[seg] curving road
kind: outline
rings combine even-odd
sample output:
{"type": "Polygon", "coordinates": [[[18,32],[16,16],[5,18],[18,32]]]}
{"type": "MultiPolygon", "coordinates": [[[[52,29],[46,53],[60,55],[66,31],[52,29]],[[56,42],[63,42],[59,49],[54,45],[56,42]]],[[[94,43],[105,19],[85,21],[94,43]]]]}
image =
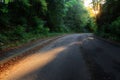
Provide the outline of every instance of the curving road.
{"type": "Polygon", "coordinates": [[[8,70],[4,71],[2,75],[2,80],[120,80],[120,47],[111,44],[98,39],[94,38],[92,34],[86,34],[88,33],[84,34],[76,34],[68,35],[58,39],[45,47],[41,49],[37,52],[28,56],[22,60],[20,61],[8,70]]]}

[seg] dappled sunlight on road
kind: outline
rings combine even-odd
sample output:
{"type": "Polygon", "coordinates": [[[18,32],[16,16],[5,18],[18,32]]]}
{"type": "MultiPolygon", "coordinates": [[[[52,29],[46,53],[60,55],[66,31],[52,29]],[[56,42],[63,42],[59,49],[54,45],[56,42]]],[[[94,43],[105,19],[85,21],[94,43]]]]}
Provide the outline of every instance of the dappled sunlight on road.
{"type": "Polygon", "coordinates": [[[70,47],[74,45],[75,46],[80,45],[84,43],[84,41],[89,40],[93,40],[95,39],[91,36],[90,36],[86,38],[85,38],[82,40],[76,41],[76,39],[73,41],[68,43],[67,45],[61,44],[61,47],[58,43],[57,45],[56,44],[55,42],[54,45],[50,46],[47,46],[51,48],[47,49],[44,49],[44,51],[39,51],[41,52],[34,53],[24,58],[17,63],[1,74],[0,75],[0,80],[18,80],[24,77],[25,76],[30,74],[38,70],[40,70],[50,63],[51,62],[55,60],[58,54],[62,53],[64,51],[70,47]],[[59,46],[60,47],[52,47],[54,46],[59,46]]]}
{"type": "Polygon", "coordinates": [[[82,40],[83,42],[87,40],[94,40],[94,37],[88,37],[82,40]]]}
{"type": "Polygon", "coordinates": [[[89,40],[94,40],[94,37],[88,37],[89,40]]]}
{"type": "Polygon", "coordinates": [[[27,57],[23,60],[19,62],[19,63],[12,67],[12,69],[11,69],[6,72],[2,74],[2,78],[5,78],[1,80],[15,80],[20,78],[32,72],[34,72],[34,71],[43,67],[56,58],[56,57],[60,52],[65,50],[67,48],[65,47],[59,47],[54,49],[53,49],[49,51],[41,53],[36,53],[27,57]]]}
{"type": "MultiPolygon", "coordinates": [[[[36,72],[42,71],[45,68],[49,66],[53,62],[57,60],[55,59],[59,59],[61,58],[61,61],[57,61],[66,65],[60,70],[64,70],[64,67],[69,66],[68,64],[72,63],[71,62],[76,64],[77,65],[78,64],[77,61],[78,60],[81,59],[79,60],[83,59],[80,57],[80,52],[79,48],[87,41],[91,40],[95,40],[93,36],[91,34],[90,36],[86,34],[87,35],[79,37],[80,35],[76,34],[78,35],[73,35],[64,37],[48,45],[47,46],[37,50],[39,52],[33,53],[32,53],[26,56],[19,60],[18,58],[18,62],[15,63],[15,64],[8,68],[0,74],[0,80],[27,80],[25,79],[30,80],[34,80],[38,78],[40,78],[38,77],[43,75],[40,74],[36,72]],[[69,60],[71,58],[76,61],[71,61],[71,59],[69,63],[69,60]],[[78,57],[79,55],[78,59],[76,60],[75,56],[77,55],[78,57]],[[62,59],[65,58],[65,63],[62,59]],[[76,55],[74,55],[75,54],[76,52],[76,55]],[[63,54],[64,53],[66,54],[63,54]]],[[[72,64],[69,68],[71,69],[72,68],[72,64]]],[[[57,63],[53,64],[56,65],[57,65],[57,63]]],[[[58,71],[58,72],[60,75],[61,73],[59,73],[59,70],[58,71]]],[[[53,69],[55,67],[54,65],[53,69]]],[[[52,73],[50,72],[49,72],[50,74],[52,73]]],[[[78,66],[74,66],[76,67],[78,66]]]]}
{"type": "Polygon", "coordinates": [[[77,45],[83,44],[82,43],[82,41],[78,41],[80,42],[74,42],[68,45],[68,46],[77,45]]]}

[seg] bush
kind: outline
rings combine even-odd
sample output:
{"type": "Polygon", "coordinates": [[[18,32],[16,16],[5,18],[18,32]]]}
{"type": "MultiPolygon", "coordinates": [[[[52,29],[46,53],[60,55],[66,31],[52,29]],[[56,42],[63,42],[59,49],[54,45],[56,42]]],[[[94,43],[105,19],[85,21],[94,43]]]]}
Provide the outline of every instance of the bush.
{"type": "Polygon", "coordinates": [[[120,18],[119,16],[116,20],[111,23],[110,28],[110,33],[113,38],[113,39],[118,40],[120,40],[120,36],[119,38],[120,32],[120,18]]]}
{"type": "Polygon", "coordinates": [[[7,42],[8,39],[7,36],[3,35],[5,34],[0,34],[0,43],[4,44],[2,43],[7,42]]]}
{"type": "Polygon", "coordinates": [[[98,29],[97,35],[98,35],[105,38],[117,41],[120,41],[120,36],[119,38],[120,32],[120,17],[117,18],[117,19],[110,24],[105,24],[102,26],[101,27],[99,31],[98,29]]]}
{"type": "Polygon", "coordinates": [[[33,20],[33,31],[32,29],[33,33],[38,34],[47,34],[49,32],[49,28],[48,28],[44,26],[45,22],[41,19],[37,17],[34,17],[33,20]]]}
{"type": "Polygon", "coordinates": [[[86,26],[85,27],[85,28],[87,32],[91,32],[96,33],[97,31],[97,26],[95,20],[91,18],[89,18],[89,20],[86,26]]]}
{"type": "Polygon", "coordinates": [[[110,26],[111,31],[113,34],[120,35],[120,17],[118,17],[118,19],[112,22],[110,26]]]}

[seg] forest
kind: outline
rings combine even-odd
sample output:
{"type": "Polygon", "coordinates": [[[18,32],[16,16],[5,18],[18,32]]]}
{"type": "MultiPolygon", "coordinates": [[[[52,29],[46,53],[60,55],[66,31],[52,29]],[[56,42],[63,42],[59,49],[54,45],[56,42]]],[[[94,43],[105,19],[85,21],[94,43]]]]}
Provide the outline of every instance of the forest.
{"type": "Polygon", "coordinates": [[[115,41],[119,42],[120,40],[120,36],[119,38],[120,32],[120,9],[119,11],[120,4],[119,6],[120,2],[119,0],[105,0],[103,5],[102,2],[104,0],[93,0],[91,4],[92,4],[93,9],[95,12],[96,8],[100,12],[93,17],[90,16],[90,12],[84,5],[84,0],[0,0],[0,49],[2,49],[13,46],[30,41],[31,40],[42,38],[42,37],[52,35],[52,34],[55,35],[58,33],[93,33],[98,36],[115,41]]]}

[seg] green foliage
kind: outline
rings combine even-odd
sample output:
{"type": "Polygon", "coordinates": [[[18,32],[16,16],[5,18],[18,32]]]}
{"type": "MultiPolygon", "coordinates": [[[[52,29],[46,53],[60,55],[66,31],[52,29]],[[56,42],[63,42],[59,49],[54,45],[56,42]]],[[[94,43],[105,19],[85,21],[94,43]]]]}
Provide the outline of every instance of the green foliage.
{"type": "Polygon", "coordinates": [[[96,21],[92,18],[91,17],[88,21],[87,26],[86,24],[85,28],[87,32],[92,32],[96,33],[97,31],[97,26],[96,21]]]}
{"type": "Polygon", "coordinates": [[[45,27],[45,23],[43,19],[45,19],[44,17],[46,14],[47,8],[47,4],[45,0],[32,0],[32,2],[31,4],[31,0],[13,0],[13,1],[11,0],[9,3],[5,4],[7,2],[3,3],[0,3],[0,48],[4,48],[1,46],[4,46],[8,44],[17,43],[15,42],[25,41],[29,39],[29,40],[40,35],[47,35],[49,31],[49,28],[45,27]]]}
{"type": "Polygon", "coordinates": [[[71,30],[69,31],[76,32],[83,32],[85,28],[86,25],[87,27],[87,24],[90,18],[89,19],[89,15],[86,9],[84,8],[83,3],[82,1],[74,0],[70,0],[66,2],[67,10],[66,8],[67,13],[66,11],[65,21],[65,25],[71,30]]]}
{"type": "Polygon", "coordinates": [[[108,34],[112,35],[109,37],[112,38],[114,40],[120,41],[120,17],[118,17],[117,20],[113,21],[111,24],[109,30],[110,28],[110,33],[108,34]]]}
{"type": "Polygon", "coordinates": [[[110,24],[103,25],[101,28],[101,31],[98,30],[97,35],[99,35],[105,38],[117,41],[120,41],[120,36],[119,38],[120,32],[120,17],[117,18],[117,19],[110,24]]]}
{"type": "Polygon", "coordinates": [[[110,26],[111,32],[114,34],[120,35],[120,17],[118,17],[117,20],[113,21],[110,26]]]}
{"type": "Polygon", "coordinates": [[[0,34],[0,44],[2,45],[6,42],[8,41],[8,37],[3,34],[0,34]]]}
{"type": "Polygon", "coordinates": [[[53,33],[60,32],[62,33],[67,32],[83,32],[86,27],[89,23],[91,26],[88,26],[92,28],[94,24],[90,18],[88,13],[86,9],[84,8],[82,0],[6,0],[5,3],[0,3],[0,46],[16,42],[18,43],[20,42],[24,42],[28,40],[32,40],[37,38],[38,37],[49,35],[50,32],[55,32],[53,33]]]}
{"type": "Polygon", "coordinates": [[[14,28],[13,32],[10,34],[14,37],[11,37],[11,40],[18,40],[22,38],[25,38],[26,32],[25,31],[25,27],[20,25],[16,26],[16,28],[14,28]],[[16,36],[17,36],[17,37],[16,38],[16,36]]]}
{"type": "Polygon", "coordinates": [[[103,37],[104,37],[114,40],[120,41],[120,36],[119,38],[120,32],[120,16],[119,18],[120,14],[120,9],[119,11],[120,5],[119,6],[120,2],[119,0],[106,0],[106,2],[102,7],[101,11],[101,15],[99,16],[97,20],[98,26],[98,31],[97,29],[98,33],[97,34],[103,37]]]}
{"type": "MultiPolygon", "coordinates": [[[[0,3],[0,26],[2,26],[5,28],[5,26],[9,23],[9,19],[7,13],[8,15],[8,12],[7,5],[3,3],[0,3]]],[[[0,27],[0,31],[1,31],[5,30],[1,27],[0,27]]]]}
{"type": "Polygon", "coordinates": [[[65,13],[64,9],[65,7],[65,0],[46,0],[48,4],[48,25],[50,29],[50,30],[54,32],[55,31],[59,32],[64,30],[64,20],[63,20],[65,13]]]}
{"type": "Polygon", "coordinates": [[[49,32],[49,28],[45,27],[44,26],[44,21],[37,17],[34,17],[33,20],[34,26],[32,30],[33,30],[33,33],[38,34],[47,34],[49,32]]]}

